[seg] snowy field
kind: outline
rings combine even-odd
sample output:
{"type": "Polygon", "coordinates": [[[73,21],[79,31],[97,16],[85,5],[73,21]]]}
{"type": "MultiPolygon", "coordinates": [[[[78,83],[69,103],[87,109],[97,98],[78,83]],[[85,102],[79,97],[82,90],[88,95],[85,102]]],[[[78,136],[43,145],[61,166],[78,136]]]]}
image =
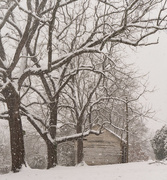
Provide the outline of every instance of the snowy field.
{"type": "Polygon", "coordinates": [[[59,166],[55,168],[48,170],[33,170],[28,168],[24,168],[20,173],[16,173],[16,174],[11,173],[4,175],[0,175],[0,180],[167,180],[167,162],[165,163],[156,163],[144,162],[140,162],[138,163],[120,164],[116,165],[96,166],[91,166],[69,167],[61,167],[59,166]]]}

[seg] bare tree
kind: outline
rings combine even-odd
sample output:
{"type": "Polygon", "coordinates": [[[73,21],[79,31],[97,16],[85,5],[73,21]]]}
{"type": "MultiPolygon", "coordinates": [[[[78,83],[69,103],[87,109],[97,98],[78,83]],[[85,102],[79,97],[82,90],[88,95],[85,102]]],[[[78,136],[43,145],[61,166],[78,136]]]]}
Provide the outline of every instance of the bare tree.
{"type": "MultiPolygon", "coordinates": [[[[115,47],[121,47],[125,45],[134,46],[143,46],[155,43],[153,42],[147,42],[147,37],[157,32],[157,31],[166,29],[166,0],[157,1],[153,0],[141,1],[137,0],[112,2],[102,0],[98,1],[83,0],[79,1],[75,0],[62,1],[58,0],[57,1],[43,0],[44,1],[32,0],[23,1],[11,0],[13,1],[0,2],[1,7],[0,28],[1,32],[0,45],[1,91],[5,99],[8,109],[11,138],[12,171],[16,172],[25,164],[24,159],[24,148],[22,127],[20,110],[22,101],[21,94],[21,89],[28,84],[32,88],[31,81],[27,82],[29,78],[36,77],[40,78],[41,86],[45,92],[46,97],[50,114],[49,116],[50,136],[54,139],[56,135],[57,115],[57,109],[60,93],[69,81],[73,79],[73,74],[69,74],[65,71],[69,66],[70,62],[78,60],[76,58],[86,54],[98,54],[102,54],[112,61],[107,50],[106,46],[115,47]],[[26,68],[19,73],[23,61],[26,68]],[[51,79],[59,79],[56,83],[51,79]],[[54,89],[57,84],[58,81],[58,89],[54,89]],[[158,11],[154,11],[157,6],[158,11]]],[[[42,132],[40,128],[36,124],[37,118],[32,121],[42,136],[48,138],[45,132],[42,132]]],[[[22,108],[22,113],[27,114],[27,109],[22,108]]],[[[33,119],[30,113],[28,117],[29,121],[33,119]]],[[[96,86],[100,80],[97,79],[96,86]]],[[[52,161],[50,167],[55,163],[52,161]]],[[[24,92],[27,93],[31,88],[24,92]]],[[[94,93],[93,88],[90,92],[94,93]]],[[[93,95],[90,93],[88,97],[93,95]]],[[[39,91],[34,89],[37,93],[39,91]]],[[[36,108],[34,103],[34,109],[36,108]]]]}

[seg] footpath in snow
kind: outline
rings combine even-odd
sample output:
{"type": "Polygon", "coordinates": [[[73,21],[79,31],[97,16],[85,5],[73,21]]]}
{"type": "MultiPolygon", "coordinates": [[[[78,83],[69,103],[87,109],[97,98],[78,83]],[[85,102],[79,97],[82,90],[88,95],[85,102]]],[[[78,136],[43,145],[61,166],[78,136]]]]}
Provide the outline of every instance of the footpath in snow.
{"type": "Polygon", "coordinates": [[[0,175],[0,180],[167,180],[167,161],[166,163],[162,163],[140,162],[136,162],[138,163],[119,164],[115,165],[93,166],[88,166],[68,167],[64,167],[58,166],[52,169],[48,170],[35,170],[28,168],[23,168],[21,172],[13,174],[13,173],[6,174],[4,175],[0,175]]]}

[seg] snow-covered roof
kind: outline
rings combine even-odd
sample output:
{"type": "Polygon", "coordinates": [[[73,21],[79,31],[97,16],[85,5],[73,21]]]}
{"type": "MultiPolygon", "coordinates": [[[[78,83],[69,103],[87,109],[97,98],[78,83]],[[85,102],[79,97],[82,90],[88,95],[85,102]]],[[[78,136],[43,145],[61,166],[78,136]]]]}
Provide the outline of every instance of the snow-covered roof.
{"type": "MultiPolygon", "coordinates": [[[[109,132],[119,139],[120,140],[124,142],[125,143],[127,142],[120,136],[114,132],[110,129],[104,126],[103,125],[103,129],[107,130],[109,132]]],[[[101,127],[101,125],[99,124],[97,124],[93,127],[97,126],[101,127]]]]}
{"type": "Polygon", "coordinates": [[[115,136],[119,139],[124,142],[127,142],[125,140],[115,133],[111,130],[105,127],[103,128],[105,129],[115,136]]]}

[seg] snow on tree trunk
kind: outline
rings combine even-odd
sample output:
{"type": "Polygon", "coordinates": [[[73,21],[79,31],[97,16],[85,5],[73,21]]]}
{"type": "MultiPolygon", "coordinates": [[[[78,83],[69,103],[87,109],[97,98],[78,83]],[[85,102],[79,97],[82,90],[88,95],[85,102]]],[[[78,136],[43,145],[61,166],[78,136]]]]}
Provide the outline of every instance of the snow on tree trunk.
{"type": "Polygon", "coordinates": [[[20,101],[19,95],[17,93],[15,89],[10,82],[2,91],[3,96],[5,97],[9,113],[10,118],[9,122],[10,134],[11,150],[12,162],[12,169],[10,169],[14,172],[16,172],[20,170],[23,164],[25,164],[24,158],[25,158],[24,142],[23,137],[23,133],[22,124],[19,111],[20,101]]]}

